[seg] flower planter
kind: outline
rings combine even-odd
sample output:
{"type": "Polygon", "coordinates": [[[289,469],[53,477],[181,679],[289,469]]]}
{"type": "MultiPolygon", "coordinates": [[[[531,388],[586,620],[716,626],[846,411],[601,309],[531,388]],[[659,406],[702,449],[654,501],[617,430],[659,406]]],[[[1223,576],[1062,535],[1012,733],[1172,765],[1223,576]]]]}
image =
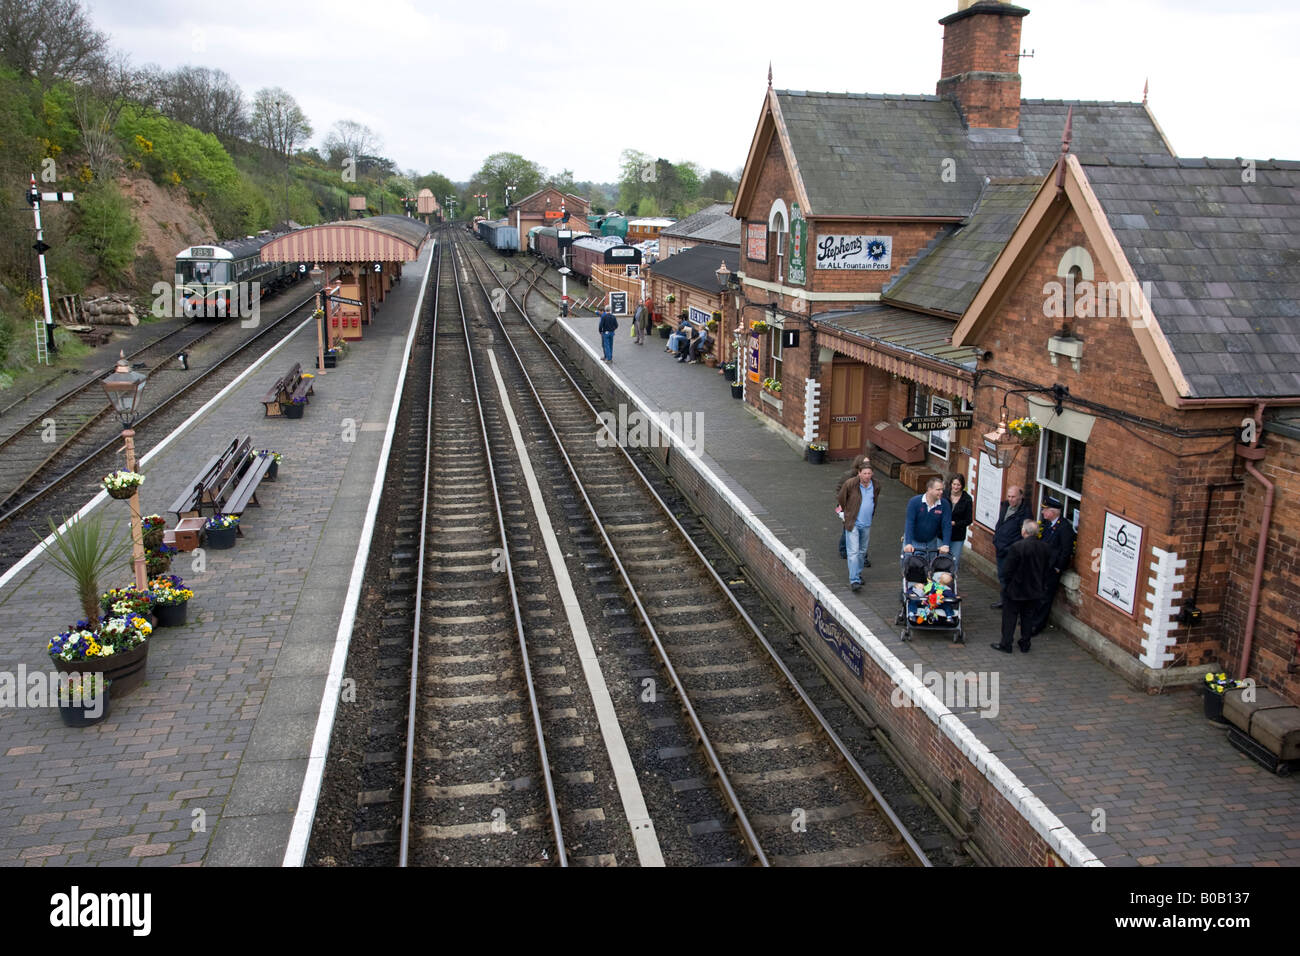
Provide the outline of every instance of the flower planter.
{"type": "Polygon", "coordinates": [[[660,325],[658,328],[660,338],[665,340],[669,338],[670,334],[670,328],[666,325],[660,325]]]}
{"type": "Polygon", "coordinates": [[[1205,688],[1203,692],[1203,711],[1206,719],[1219,724],[1227,724],[1223,716],[1224,695],[1205,688]]]}
{"type": "Polygon", "coordinates": [[[826,449],[808,447],[807,452],[807,459],[809,463],[819,465],[825,463],[826,449]]]}
{"type": "Polygon", "coordinates": [[[743,384],[737,383],[734,383],[730,386],[732,398],[736,399],[743,399],[743,384]]]}
{"type": "Polygon", "coordinates": [[[142,538],[143,545],[146,551],[156,550],[164,541],[165,528],[158,528],[158,529],[144,532],[142,538]]]}
{"type": "Polygon", "coordinates": [[[305,404],[285,403],[280,403],[282,417],[293,419],[300,419],[304,416],[305,404]]]}
{"type": "Polygon", "coordinates": [[[129,486],[131,487],[109,488],[105,489],[112,498],[119,500],[129,500],[136,492],[138,486],[129,486]]]}
{"type": "Polygon", "coordinates": [[[112,681],[114,695],[122,698],[142,684],[145,678],[149,643],[146,641],[133,649],[105,657],[90,658],[85,660],[67,661],[51,655],[51,659],[56,669],[62,673],[102,673],[106,680],[112,681]]]}
{"type": "Polygon", "coordinates": [[[91,726],[107,718],[110,712],[110,681],[105,681],[99,698],[89,704],[85,702],[78,704],[70,702],[65,704],[60,698],[59,707],[60,715],[64,724],[70,727],[84,727],[91,726]],[[97,716],[92,716],[92,712],[97,712],[97,716]]]}
{"type": "Polygon", "coordinates": [[[177,627],[184,626],[187,622],[187,613],[188,601],[175,604],[160,604],[153,607],[155,621],[158,627],[177,627]]]}
{"type": "Polygon", "coordinates": [[[205,542],[207,547],[217,550],[223,550],[232,548],[236,545],[237,525],[226,528],[210,529],[205,529],[205,542]]]}
{"type": "Polygon", "coordinates": [[[266,475],[266,479],[274,481],[278,474],[278,470],[279,462],[272,461],[267,471],[266,475]]]}
{"type": "MultiPolygon", "coordinates": [[[[335,368],[337,365],[337,355],[326,354],[324,357],[324,369],[335,368]]],[[[318,360],[317,367],[321,367],[318,360]]]]}

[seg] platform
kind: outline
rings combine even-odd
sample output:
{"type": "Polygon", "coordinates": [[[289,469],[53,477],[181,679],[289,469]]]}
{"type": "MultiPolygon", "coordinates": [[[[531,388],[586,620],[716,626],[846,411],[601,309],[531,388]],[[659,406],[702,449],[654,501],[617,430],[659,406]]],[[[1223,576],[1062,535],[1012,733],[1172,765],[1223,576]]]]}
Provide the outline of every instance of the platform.
{"type": "MultiPolygon", "coordinates": [[[[150,643],[147,684],[113,706],[109,719],[88,729],[66,728],[54,709],[0,709],[0,865],[280,865],[285,857],[359,548],[364,546],[367,514],[423,279],[433,258],[431,242],[405,281],[393,289],[362,343],[321,379],[303,419],[264,418],[261,399],[270,383],[296,362],[313,369],[317,338],[310,320],[213,401],[143,464],[142,510],[163,514],[204,460],[236,434],[252,434],[254,449],[269,448],[284,454],[277,481],[259,487],[260,507],[245,511],[242,537],[234,550],[206,550],[206,568],[196,573],[189,554],[180,554],[172,567],[195,590],[188,627],[157,631],[150,643]]],[[[49,671],[46,640],[81,616],[70,581],[38,558],[0,582],[0,671],[49,671]]],[[[126,507],[101,495],[96,509],[125,520],[126,507]]]]}
{"type": "Polygon", "coordinates": [[[850,470],[847,461],[811,466],[773,425],[730,396],[728,385],[716,369],[676,363],[656,335],[637,347],[622,318],[610,367],[599,362],[600,344],[594,316],[558,320],[593,361],[583,363],[595,373],[615,376],[654,411],[703,412],[702,462],[790,549],[803,549],[806,566],[908,670],[998,673],[997,716],[967,710],[956,715],[1104,865],[1300,865],[1300,802],[1295,779],[1275,777],[1232,748],[1223,729],[1204,721],[1199,694],[1185,689],[1152,696],[1135,689],[1056,628],[1035,638],[1031,653],[1006,657],[988,646],[1000,637],[1000,612],[989,609],[997,589],[968,571],[961,576],[966,646],[919,634],[906,644],[893,624],[899,605],[898,550],[910,488],[877,473],[882,490],[871,537],[872,567],[863,573],[865,587],[855,595],[848,586],[846,563],[838,556],[835,492],[850,470]]]}

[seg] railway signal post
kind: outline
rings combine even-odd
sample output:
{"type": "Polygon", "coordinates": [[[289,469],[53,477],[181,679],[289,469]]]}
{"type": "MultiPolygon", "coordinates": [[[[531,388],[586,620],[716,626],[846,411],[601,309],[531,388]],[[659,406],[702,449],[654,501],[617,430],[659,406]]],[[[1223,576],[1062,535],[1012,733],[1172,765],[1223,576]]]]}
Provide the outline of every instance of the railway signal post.
{"type": "Polygon", "coordinates": [[[75,194],[60,192],[43,193],[38,189],[35,176],[31,174],[27,200],[33,209],[36,237],[34,248],[38,255],[39,268],[44,312],[44,336],[40,334],[41,330],[37,328],[37,363],[50,364],[49,353],[57,351],[54,338],[54,326],[51,307],[47,272],[44,253],[51,247],[44,243],[40,209],[41,202],[72,202],[75,194]]]}

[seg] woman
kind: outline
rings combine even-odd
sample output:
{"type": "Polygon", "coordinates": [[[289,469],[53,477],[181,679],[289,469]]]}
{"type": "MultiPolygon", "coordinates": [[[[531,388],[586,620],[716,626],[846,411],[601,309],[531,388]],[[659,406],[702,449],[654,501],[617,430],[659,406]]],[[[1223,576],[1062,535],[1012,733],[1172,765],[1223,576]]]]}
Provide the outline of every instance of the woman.
{"type": "Polygon", "coordinates": [[[966,481],[963,475],[954,473],[949,480],[949,497],[952,513],[952,527],[950,555],[959,570],[960,556],[964,546],[967,531],[973,519],[973,498],[965,491],[966,481]]]}

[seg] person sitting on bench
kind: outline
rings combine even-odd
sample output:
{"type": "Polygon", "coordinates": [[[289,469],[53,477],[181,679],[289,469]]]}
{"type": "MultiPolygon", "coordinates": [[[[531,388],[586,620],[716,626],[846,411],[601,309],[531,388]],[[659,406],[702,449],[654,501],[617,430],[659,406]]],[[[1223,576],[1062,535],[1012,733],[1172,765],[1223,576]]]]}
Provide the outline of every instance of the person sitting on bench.
{"type": "Polygon", "coordinates": [[[679,354],[680,347],[683,339],[687,339],[691,328],[691,324],[687,318],[682,318],[677,330],[669,336],[668,343],[665,351],[674,354],[679,354]]]}
{"type": "Polygon", "coordinates": [[[688,361],[691,357],[692,350],[694,349],[701,335],[701,330],[692,324],[682,339],[679,340],[677,354],[679,362],[683,363],[688,361]]]}
{"type": "Polygon", "coordinates": [[[698,336],[691,342],[689,359],[687,364],[699,364],[702,360],[702,355],[708,351],[712,346],[712,342],[706,329],[700,329],[698,336]]]}

